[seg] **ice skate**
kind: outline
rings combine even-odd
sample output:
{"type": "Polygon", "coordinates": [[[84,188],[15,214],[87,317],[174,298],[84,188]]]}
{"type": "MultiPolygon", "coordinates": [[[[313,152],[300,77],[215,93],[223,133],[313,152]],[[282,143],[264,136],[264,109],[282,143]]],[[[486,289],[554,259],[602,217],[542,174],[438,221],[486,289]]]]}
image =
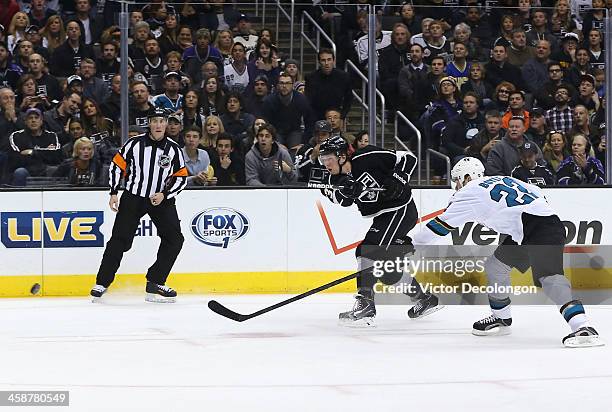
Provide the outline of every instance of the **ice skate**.
{"type": "Polygon", "coordinates": [[[414,319],[422,318],[435,312],[443,308],[445,305],[439,305],[439,301],[436,295],[430,294],[418,300],[414,306],[408,310],[407,314],[409,318],[414,319]]]}
{"type": "Polygon", "coordinates": [[[562,343],[567,347],[572,348],[589,347],[602,346],[606,344],[600,337],[597,332],[593,327],[586,326],[580,328],[576,331],[570,334],[563,338],[562,343]]]}
{"type": "Polygon", "coordinates": [[[512,318],[503,319],[499,318],[494,315],[490,315],[489,317],[485,318],[474,323],[473,326],[472,334],[478,336],[496,336],[507,335],[511,333],[510,327],[512,323],[512,318]]]}
{"type": "Polygon", "coordinates": [[[373,321],[376,314],[374,299],[358,293],[355,296],[356,301],[351,311],[345,312],[339,314],[339,321],[341,325],[351,327],[363,327],[374,326],[373,321]]]}
{"type": "Polygon", "coordinates": [[[164,285],[159,285],[152,282],[147,282],[146,289],[145,301],[149,302],[160,303],[175,303],[177,294],[176,291],[169,287],[164,285]]]}
{"type": "Polygon", "coordinates": [[[108,289],[108,288],[105,287],[97,284],[91,289],[90,294],[92,297],[92,303],[95,303],[101,299],[101,298],[108,289]]]}

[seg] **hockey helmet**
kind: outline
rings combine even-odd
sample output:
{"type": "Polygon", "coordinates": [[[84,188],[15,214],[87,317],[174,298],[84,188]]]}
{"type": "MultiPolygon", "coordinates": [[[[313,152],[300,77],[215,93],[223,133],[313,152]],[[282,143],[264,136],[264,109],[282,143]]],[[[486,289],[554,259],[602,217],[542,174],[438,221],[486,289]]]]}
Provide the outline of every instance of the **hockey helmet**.
{"type": "Polygon", "coordinates": [[[348,150],[348,144],[345,139],[338,134],[334,134],[329,138],[322,142],[320,145],[319,151],[321,155],[328,154],[334,154],[339,157],[342,154],[346,154],[348,150]]]}
{"type": "Polygon", "coordinates": [[[464,157],[457,162],[451,171],[451,185],[453,189],[457,189],[457,183],[461,184],[460,185],[459,189],[465,185],[464,181],[466,176],[470,176],[471,180],[473,180],[484,176],[485,168],[481,161],[476,158],[472,157],[464,157]]]}

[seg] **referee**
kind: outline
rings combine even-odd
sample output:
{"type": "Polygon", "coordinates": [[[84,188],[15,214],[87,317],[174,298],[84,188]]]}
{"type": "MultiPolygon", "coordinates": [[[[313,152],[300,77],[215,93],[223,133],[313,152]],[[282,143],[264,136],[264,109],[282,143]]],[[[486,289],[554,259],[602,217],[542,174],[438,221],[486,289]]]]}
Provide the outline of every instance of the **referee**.
{"type": "Polygon", "coordinates": [[[181,149],[177,143],[165,136],[167,123],[167,118],[163,109],[157,108],[149,114],[149,132],[131,138],[114,157],[109,171],[110,191],[109,206],[113,212],[118,212],[114,224],[111,237],[107,244],[97,276],[96,284],[90,292],[95,301],[102,296],[113,281],[124,253],[130,249],[141,218],[147,213],[155,225],[161,240],[155,263],[148,269],[145,300],[151,302],[174,302],[177,292],[164,284],[184,242],[175,205],[175,197],[186,185],[188,174],[181,149]],[[117,195],[122,176],[126,181],[120,204],[117,195]]]}

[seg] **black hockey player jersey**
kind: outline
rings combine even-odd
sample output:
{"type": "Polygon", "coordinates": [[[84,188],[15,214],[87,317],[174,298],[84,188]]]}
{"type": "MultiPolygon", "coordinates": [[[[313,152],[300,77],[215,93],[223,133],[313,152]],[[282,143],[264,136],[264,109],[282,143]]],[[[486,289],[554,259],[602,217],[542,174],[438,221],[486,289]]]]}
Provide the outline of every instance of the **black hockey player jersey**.
{"type": "MultiPolygon", "coordinates": [[[[406,186],[401,196],[395,199],[384,199],[382,192],[364,192],[354,201],[344,196],[337,190],[326,189],[321,191],[333,202],[345,206],[349,206],[355,203],[363,217],[374,217],[386,212],[393,211],[412,201],[412,196],[409,184],[410,177],[417,164],[417,159],[412,153],[406,152],[400,153],[370,145],[356,151],[350,159],[352,168],[351,175],[354,179],[367,187],[384,187],[384,183],[392,178],[394,171],[406,177],[406,186]]],[[[329,176],[329,184],[340,184],[345,175],[329,176]]]]}

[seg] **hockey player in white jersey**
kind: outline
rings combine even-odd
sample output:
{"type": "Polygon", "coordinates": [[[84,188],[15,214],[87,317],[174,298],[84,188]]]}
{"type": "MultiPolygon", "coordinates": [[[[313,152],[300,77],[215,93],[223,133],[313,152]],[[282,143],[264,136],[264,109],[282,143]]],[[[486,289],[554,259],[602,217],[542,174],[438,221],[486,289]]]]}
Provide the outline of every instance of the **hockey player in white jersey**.
{"type": "MultiPolygon", "coordinates": [[[[531,266],[535,285],[542,288],[544,292],[559,308],[561,313],[573,332],[563,338],[563,344],[568,347],[599,346],[604,344],[596,331],[590,324],[581,302],[572,298],[571,286],[563,271],[563,251],[565,240],[565,229],[559,218],[554,212],[538,187],[508,176],[484,176],[484,166],[477,158],[467,157],[460,160],[451,170],[451,178],[456,190],[444,212],[429,222],[413,239],[414,246],[430,244],[459,226],[469,221],[477,222],[501,234],[507,235],[502,243],[488,259],[485,265],[489,285],[506,287],[510,287],[510,273],[513,266],[524,272],[531,266]]],[[[492,315],[473,323],[473,334],[481,336],[509,334],[512,321],[509,294],[493,293],[488,295],[492,315]]]]}
{"type": "MultiPolygon", "coordinates": [[[[340,189],[325,189],[322,193],[333,202],[345,207],[355,204],[364,217],[373,218],[372,224],[356,251],[359,270],[365,272],[357,278],[358,291],[353,309],[339,315],[340,323],[350,326],[371,326],[376,313],[374,298],[374,286],[378,280],[373,274],[374,260],[393,259],[413,250],[411,239],[407,235],[417,222],[418,215],[409,184],[411,174],[416,167],[417,159],[410,153],[402,154],[374,146],[366,146],[349,155],[347,142],[339,135],[334,135],[320,144],[319,153],[319,160],[329,173],[327,183],[340,186],[340,189]],[[383,192],[369,191],[365,188],[385,188],[383,192]]],[[[407,311],[410,318],[418,318],[434,312],[441,308],[435,295],[424,292],[417,281],[413,277],[409,296],[417,303],[407,311]]],[[[380,281],[394,283],[400,280],[402,273],[391,273],[389,278],[380,281]]]]}

